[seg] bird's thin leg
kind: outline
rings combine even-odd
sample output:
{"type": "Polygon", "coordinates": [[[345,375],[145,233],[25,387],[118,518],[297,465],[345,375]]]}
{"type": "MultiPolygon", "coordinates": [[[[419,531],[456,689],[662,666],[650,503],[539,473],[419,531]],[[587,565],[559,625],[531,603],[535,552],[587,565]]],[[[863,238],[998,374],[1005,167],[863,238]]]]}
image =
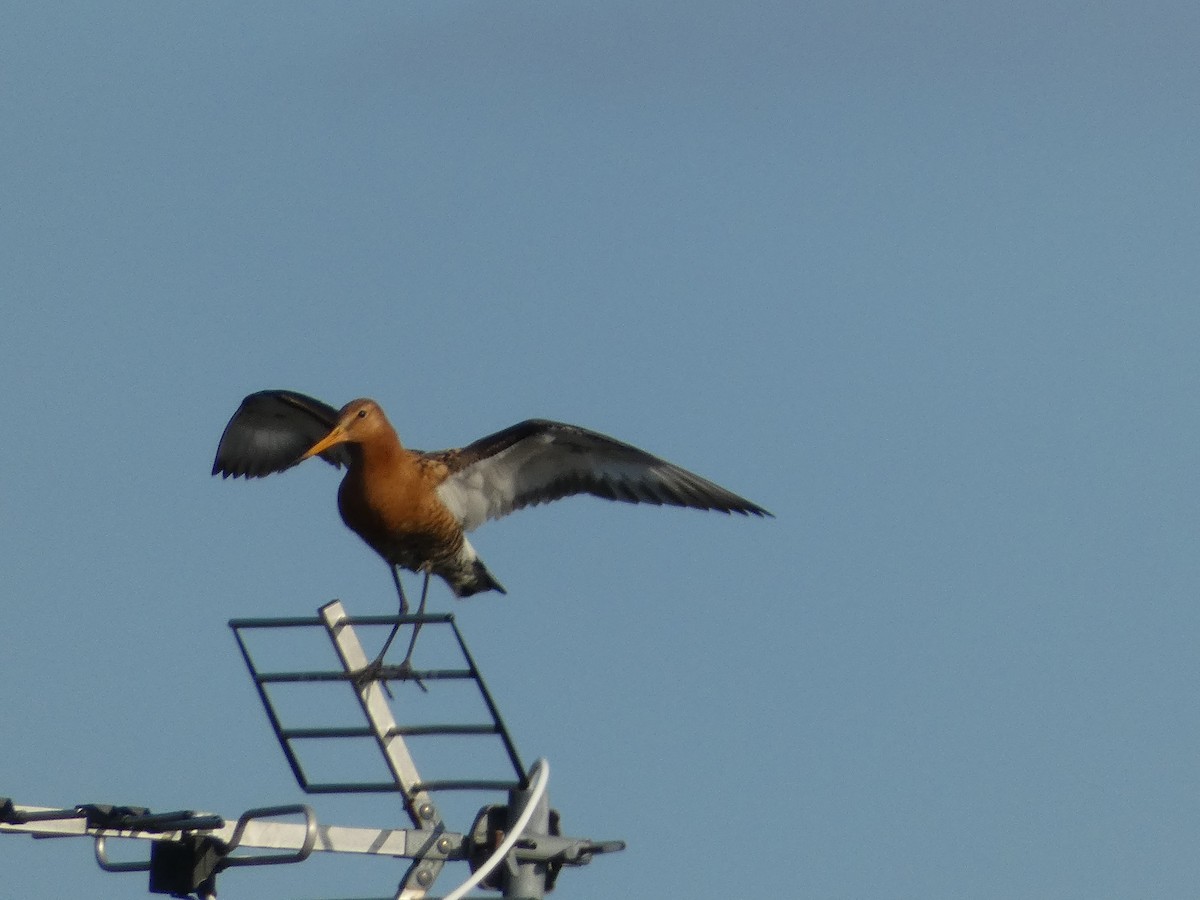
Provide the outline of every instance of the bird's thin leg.
{"type": "MultiPolygon", "coordinates": [[[[401,664],[402,667],[411,665],[411,659],[422,623],[417,621],[414,625],[413,632],[407,652],[405,657],[401,664]]],[[[424,615],[431,572],[426,566],[422,592],[417,612],[418,616],[424,615]]]]}
{"type": "MultiPolygon", "coordinates": [[[[397,590],[400,602],[400,616],[408,615],[409,605],[401,584],[397,566],[391,565],[389,567],[397,590]]],[[[400,626],[397,622],[385,642],[382,649],[376,657],[375,664],[381,665],[384,657],[397,634],[400,626]]],[[[422,603],[424,602],[424,593],[422,603]]]]}
{"type": "Polygon", "coordinates": [[[397,590],[400,602],[400,614],[403,615],[407,614],[409,608],[407,599],[402,587],[402,583],[399,576],[399,568],[393,565],[389,567],[397,590]]]}
{"type": "MultiPolygon", "coordinates": [[[[369,682],[380,678],[384,658],[399,629],[399,622],[397,622],[390,633],[382,648],[373,661],[356,674],[355,681],[360,687],[369,682]]],[[[400,615],[406,615],[408,607],[408,603],[399,576],[397,568],[389,563],[389,568],[398,593],[400,604],[400,615]]],[[[389,698],[394,698],[390,686],[384,680],[383,687],[389,698]]]]}
{"type": "MultiPolygon", "coordinates": [[[[400,628],[400,623],[396,622],[375,659],[358,675],[359,681],[370,680],[380,677],[383,667],[383,661],[400,628]]],[[[420,627],[419,623],[414,626],[414,634],[405,658],[396,669],[400,672],[408,674],[423,692],[428,690],[421,680],[411,673],[411,659],[416,633],[420,627]]],[[[406,616],[409,612],[409,605],[401,583],[398,567],[391,565],[389,567],[397,590],[400,602],[399,616],[406,616]]],[[[428,573],[427,573],[419,610],[423,612],[428,586],[428,573]]],[[[390,698],[393,693],[385,680],[384,688],[390,698]]]]}

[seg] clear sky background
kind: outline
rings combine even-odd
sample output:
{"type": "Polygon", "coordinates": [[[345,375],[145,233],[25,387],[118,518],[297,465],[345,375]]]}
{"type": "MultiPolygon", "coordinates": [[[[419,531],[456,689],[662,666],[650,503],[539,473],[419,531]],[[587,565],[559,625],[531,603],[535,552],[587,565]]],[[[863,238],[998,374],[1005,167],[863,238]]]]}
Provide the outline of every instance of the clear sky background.
{"type": "MultiPolygon", "coordinates": [[[[110,802],[222,812],[303,800],[270,733],[226,623],[231,617],[307,615],[335,596],[359,614],[393,611],[387,569],[336,518],[336,472],[318,462],[250,485],[209,478],[216,441],[243,394],[269,386],[303,390],[336,405],[363,394],[379,399],[410,446],[456,446],[530,416],[564,419],[618,436],[704,474],[774,511],[768,522],[575,499],[484,526],[473,542],[508,592],[455,603],[439,584],[432,607],[455,612],[526,757],[552,761],[551,795],[569,834],[628,840],[628,851],[562,874],[559,897],[1192,897],[1200,883],[1200,572],[1197,468],[1200,318],[1200,8],[1194,3],[609,2],[5,3],[0,38],[0,417],[0,561],[5,577],[0,794],[40,805],[110,802]]],[[[87,844],[0,836],[0,896],[41,900],[144,897],[145,876],[102,874],[87,844]]],[[[326,860],[223,876],[224,899],[388,896],[404,863],[326,860]]],[[[395,799],[313,802],[327,824],[404,825],[395,799]]]]}

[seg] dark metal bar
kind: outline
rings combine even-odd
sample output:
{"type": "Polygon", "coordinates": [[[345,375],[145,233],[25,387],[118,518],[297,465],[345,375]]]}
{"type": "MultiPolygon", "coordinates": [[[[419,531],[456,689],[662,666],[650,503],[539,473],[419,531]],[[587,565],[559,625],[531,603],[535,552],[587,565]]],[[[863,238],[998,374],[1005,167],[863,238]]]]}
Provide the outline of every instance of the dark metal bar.
{"type": "Polygon", "coordinates": [[[283,737],[281,724],[263,684],[258,677],[252,658],[239,630],[235,628],[234,634],[246,664],[253,677],[254,684],[271,726],[299,785],[305,790],[309,790],[308,782],[298,758],[292,749],[290,742],[283,737]]]}
{"type": "MultiPolygon", "coordinates": [[[[510,780],[466,779],[452,780],[422,781],[412,786],[412,791],[508,791],[518,787],[518,782],[510,780]]],[[[305,788],[306,792],[313,794],[336,793],[402,793],[402,788],[394,782],[357,782],[347,783],[330,782],[308,784],[305,788]]]]}
{"type": "Polygon", "coordinates": [[[317,626],[321,624],[319,618],[313,617],[287,617],[283,618],[240,618],[228,620],[228,624],[233,630],[262,628],[285,627],[296,627],[317,626]]]}
{"type": "Polygon", "coordinates": [[[374,737],[374,732],[367,726],[348,726],[341,727],[288,728],[282,731],[281,736],[286,739],[357,738],[374,737]]]}
{"type": "Polygon", "coordinates": [[[402,787],[394,782],[361,782],[345,783],[329,782],[327,783],[310,783],[304,785],[304,790],[310,794],[343,793],[353,794],[358,793],[402,793],[402,787]]]}
{"type": "Polygon", "coordinates": [[[277,683],[332,682],[351,681],[354,677],[354,673],[321,670],[323,671],[293,672],[277,672],[257,673],[253,676],[258,684],[277,683]]]}
{"type": "MultiPolygon", "coordinates": [[[[397,623],[404,624],[434,624],[454,622],[454,613],[425,613],[424,614],[347,616],[341,622],[346,625],[392,625],[397,623]]],[[[317,617],[284,617],[282,618],[238,618],[229,620],[228,624],[233,630],[281,627],[323,627],[323,621],[317,617]]]]}
{"type": "Polygon", "coordinates": [[[463,654],[478,685],[482,696],[499,730],[498,731],[510,760],[520,780],[520,786],[523,790],[529,786],[529,776],[520,759],[514,743],[496,705],[456,623],[452,619],[450,623],[463,654]]]}
{"type": "Polygon", "coordinates": [[[381,677],[385,680],[419,680],[424,681],[447,680],[469,680],[475,678],[475,673],[469,669],[434,669],[424,670],[408,669],[398,666],[381,666],[381,677]]]}
{"type": "Polygon", "coordinates": [[[389,731],[389,735],[395,734],[407,736],[438,735],[492,735],[500,733],[499,728],[493,724],[465,725],[427,725],[399,726],[389,731]]]}
{"type": "MultiPolygon", "coordinates": [[[[323,671],[258,673],[253,676],[258,683],[293,683],[354,681],[360,674],[359,672],[323,671]]],[[[474,673],[468,669],[403,670],[398,666],[382,666],[380,672],[380,677],[386,680],[420,680],[425,681],[448,680],[469,680],[475,677],[474,673]],[[394,675],[388,671],[394,669],[394,675]]]]}
{"type": "Polygon", "coordinates": [[[49,810],[38,812],[22,812],[12,811],[6,814],[0,821],[6,824],[19,825],[33,822],[63,820],[85,818],[85,814],[76,808],[49,810]]]}
{"type": "Polygon", "coordinates": [[[118,827],[129,830],[162,833],[176,831],[213,830],[224,827],[224,818],[214,814],[197,814],[191,811],[176,811],[171,812],[128,817],[122,820],[118,827]]]}
{"type": "Polygon", "coordinates": [[[420,614],[392,615],[372,615],[358,616],[348,615],[340,622],[344,625],[392,625],[397,623],[404,624],[436,624],[453,622],[455,616],[451,613],[424,613],[420,614]]]}

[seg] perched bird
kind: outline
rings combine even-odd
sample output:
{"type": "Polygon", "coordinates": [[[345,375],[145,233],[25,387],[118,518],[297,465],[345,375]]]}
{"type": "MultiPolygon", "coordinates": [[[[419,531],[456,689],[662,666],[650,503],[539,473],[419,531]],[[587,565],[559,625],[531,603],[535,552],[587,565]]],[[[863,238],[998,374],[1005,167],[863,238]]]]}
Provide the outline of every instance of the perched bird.
{"type": "MultiPolygon", "coordinates": [[[[283,471],[314,455],[347,470],[337,494],[342,521],[388,563],[399,595],[402,616],[409,611],[397,568],[425,573],[419,612],[424,610],[430,575],[439,575],[459,598],[490,590],[506,592],[482,562],[465,535],[485,522],[524,507],[583,493],[626,502],[678,506],[768,517],[767,510],[701,477],[632,446],[581,427],[540,419],[524,421],[459,449],[425,452],[405,448],[379,405],[371,399],[356,399],[338,410],[311,397],[287,390],[266,390],[246,396],[226,427],[217,450],[212,475],[253,478],[283,471]]],[[[394,628],[375,664],[381,660],[396,633],[394,628]]],[[[408,665],[413,643],[402,665],[408,665]]]]}

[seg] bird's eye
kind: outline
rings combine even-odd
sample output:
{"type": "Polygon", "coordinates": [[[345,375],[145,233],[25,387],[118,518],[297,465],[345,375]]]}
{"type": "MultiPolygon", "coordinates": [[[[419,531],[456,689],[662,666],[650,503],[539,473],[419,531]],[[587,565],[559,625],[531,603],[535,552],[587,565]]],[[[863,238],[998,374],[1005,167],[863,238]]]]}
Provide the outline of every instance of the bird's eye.
{"type": "Polygon", "coordinates": [[[360,409],[357,414],[357,417],[361,419],[366,417],[367,413],[366,409],[360,409]]]}

